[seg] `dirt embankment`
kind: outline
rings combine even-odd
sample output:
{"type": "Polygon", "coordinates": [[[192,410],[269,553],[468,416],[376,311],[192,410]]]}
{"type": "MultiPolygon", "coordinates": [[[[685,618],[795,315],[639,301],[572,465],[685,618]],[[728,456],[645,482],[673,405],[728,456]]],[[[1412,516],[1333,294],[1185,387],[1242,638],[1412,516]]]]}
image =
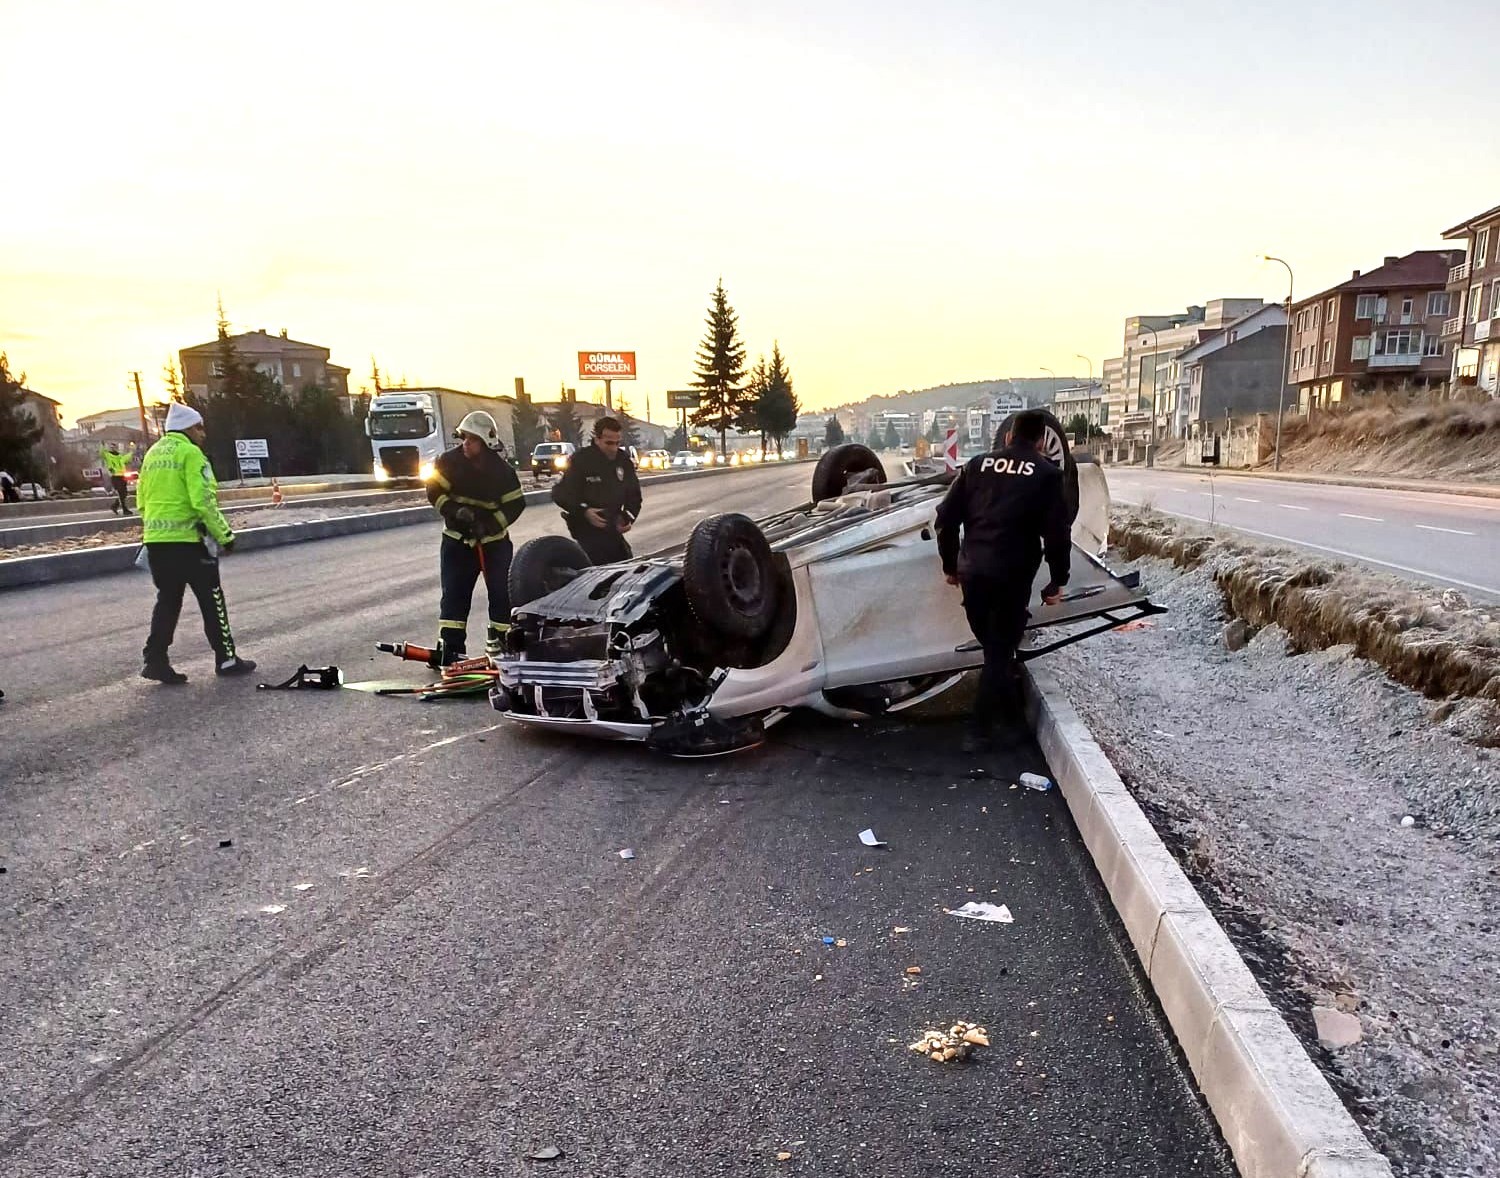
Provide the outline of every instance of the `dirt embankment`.
{"type": "Polygon", "coordinates": [[[1448,402],[1416,405],[1386,405],[1362,403],[1357,407],[1316,412],[1311,419],[1290,416],[1283,425],[1283,469],[1482,481],[1500,480],[1500,402],[1489,400],[1479,403],[1448,402]]]}
{"type": "Polygon", "coordinates": [[[1241,644],[1258,630],[1275,624],[1285,631],[1294,650],[1303,652],[1348,646],[1358,656],[1379,665],[1391,679],[1440,702],[1432,717],[1475,743],[1500,747],[1500,627],[1493,609],[1472,604],[1457,591],[1429,589],[1312,555],[1271,548],[1198,529],[1148,511],[1117,512],[1112,520],[1111,543],[1128,559],[1154,555],[1189,570],[1207,565],[1230,618],[1243,622],[1243,632],[1225,638],[1241,644]]]}

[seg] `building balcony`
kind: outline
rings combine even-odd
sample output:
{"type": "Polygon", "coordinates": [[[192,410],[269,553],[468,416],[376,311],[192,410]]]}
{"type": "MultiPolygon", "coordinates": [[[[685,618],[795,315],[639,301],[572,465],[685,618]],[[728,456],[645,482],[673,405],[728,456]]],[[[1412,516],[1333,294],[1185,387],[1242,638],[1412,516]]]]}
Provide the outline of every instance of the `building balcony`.
{"type": "Polygon", "coordinates": [[[1444,338],[1461,336],[1463,332],[1464,320],[1462,315],[1457,315],[1444,321],[1441,334],[1444,338]]]}
{"type": "Polygon", "coordinates": [[[1421,365],[1423,357],[1419,351],[1412,353],[1382,354],[1371,355],[1368,359],[1368,366],[1373,369],[1415,368],[1421,365]]]}
{"type": "Polygon", "coordinates": [[[1454,284],[1463,282],[1467,280],[1470,274],[1470,263],[1466,260],[1464,263],[1450,268],[1448,275],[1448,284],[1454,284]]]}

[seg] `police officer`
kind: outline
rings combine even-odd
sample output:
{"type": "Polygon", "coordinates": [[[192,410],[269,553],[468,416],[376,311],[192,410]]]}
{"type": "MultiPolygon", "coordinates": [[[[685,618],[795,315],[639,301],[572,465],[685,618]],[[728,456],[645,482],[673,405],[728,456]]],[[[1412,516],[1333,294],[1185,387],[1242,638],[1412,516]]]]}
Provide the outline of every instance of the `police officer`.
{"type": "Polygon", "coordinates": [[[101,449],[100,456],[118,502],[112,504],[112,513],[117,514],[132,515],[127,505],[127,483],[125,475],[130,459],[128,455],[121,453],[117,444],[112,443],[107,447],[101,449]]]}
{"type": "Polygon", "coordinates": [[[602,415],[593,426],[593,444],[577,451],[570,459],[563,476],[552,489],[552,499],[563,511],[568,530],[596,566],[630,559],[634,553],[625,537],[639,514],[643,500],[635,467],[621,447],[623,430],[619,419],[602,415]]]}
{"type": "Polygon", "coordinates": [[[186,676],[171,668],[168,657],[186,588],[191,588],[199,604],[207,637],[215,655],[215,672],[221,676],[244,675],[255,669],[255,662],[237,656],[219,574],[219,560],[207,541],[226,553],[234,551],[235,537],[217,502],[217,482],[201,446],[206,436],[201,414],[186,405],[174,402],[167,413],[164,435],[147,452],[141,465],[136,498],[148,560],[157,596],[143,658],[142,677],[171,685],[186,683],[186,676]]]}
{"type": "Polygon", "coordinates": [[[440,456],[427,486],[428,500],[437,508],[445,523],[440,548],[441,597],[438,646],[444,666],[465,658],[467,627],[475,583],[482,573],[488,594],[487,654],[498,654],[510,621],[508,578],[514,548],[507,531],[524,510],[524,496],[517,473],[498,451],[502,445],[494,418],[485,411],[467,413],[454,431],[459,444],[440,456]]]}
{"type": "Polygon", "coordinates": [[[1043,455],[1045,418],[1038,412],[1019,413],[1002,449],[973,458],[960,472],[937,512],[938,549],[947,583],[960,587],[968,621],[985,654],[970,729],[962,745],[966,753],[985,749],[999,720],[1018,720],[1023,709],[1017,653],[1028,618],[1028,600],[1044,551],[1051,578],[1041,594],[1044,603],[1056,603],[1069,577],[1071,542],[1062,471],[1043,455]]]}

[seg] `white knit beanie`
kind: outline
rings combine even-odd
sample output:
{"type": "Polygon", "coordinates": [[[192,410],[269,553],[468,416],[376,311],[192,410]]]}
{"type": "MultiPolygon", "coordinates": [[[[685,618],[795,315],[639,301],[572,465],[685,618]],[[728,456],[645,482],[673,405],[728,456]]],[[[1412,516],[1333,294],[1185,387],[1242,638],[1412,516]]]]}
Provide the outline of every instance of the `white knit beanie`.
{"type": "Polygon", "coordinates": [[[180,402],[173,402],[169,408],[165,423],[165,430],[170,431],[184,431],[189,428],[203,423],[203,417],[198,411],[180,402]]]}

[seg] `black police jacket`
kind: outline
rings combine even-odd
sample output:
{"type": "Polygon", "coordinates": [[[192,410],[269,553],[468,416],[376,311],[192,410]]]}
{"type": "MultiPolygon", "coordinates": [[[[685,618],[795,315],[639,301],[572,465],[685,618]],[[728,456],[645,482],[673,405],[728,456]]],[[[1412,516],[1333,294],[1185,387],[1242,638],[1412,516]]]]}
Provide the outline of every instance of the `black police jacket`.
{"type": "Polygon", "coordinates": [[[1071,539],[1062,470],[1033,448],[1016,445],[970,459],[950,488],[937,512],[938,548],[946,575],[1032,579],[1041,561],[1043,545],[1053,584],[1060,587],[1069,580],[1071,539]]]}
{"type": "Polygon", "coordinates": [[[639,515],[642,503],[640,487],[635,468],[622,446],[614,459],[607,458],[598,446],[592,444],[580,448],[570,457],[567,468],[552,490],[552,499],[568,517],[579,516],[588,508],[598,509],[608,518],[617,518],[622,511],[628,513],[632,521],[639,515]]]}
{"type": "Polygon", "coordinates": [[[502,539],[524,509],[524,494],[515,470],[496,452],[486,447],[475,461],[467,458],[461,444],[443,453],[434,464],[434,473],[427,485],[428,498],[441,514],[445,524],[444,534],[470,545],[490,543],[502,539]]]}

